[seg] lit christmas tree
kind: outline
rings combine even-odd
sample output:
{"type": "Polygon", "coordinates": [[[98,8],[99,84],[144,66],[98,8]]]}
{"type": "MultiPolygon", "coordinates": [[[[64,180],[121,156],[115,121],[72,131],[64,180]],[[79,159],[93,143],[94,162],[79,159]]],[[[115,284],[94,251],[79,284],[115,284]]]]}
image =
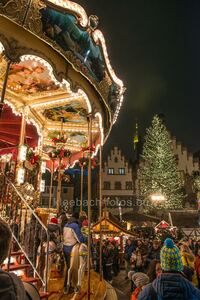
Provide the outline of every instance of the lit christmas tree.
{"type": "Polygon", "coordinates": [[[151,127],[147,129],[142,155],[142,162],[139,171],[139,175],[140,193],[143,199],[147,201],[146,209],[152,207],[172,209],[177,209],[182,208],[182,201],[184,197],[182,191],[182,184],[181,179],[177,170],[177,166],[175,158],[172,149],[172,143],[168,132],[165,126],[162,121],[158,116],[154,116],[151,127]],[[159,201],[159,195],[161,200],[163,201],[159,201]]]}

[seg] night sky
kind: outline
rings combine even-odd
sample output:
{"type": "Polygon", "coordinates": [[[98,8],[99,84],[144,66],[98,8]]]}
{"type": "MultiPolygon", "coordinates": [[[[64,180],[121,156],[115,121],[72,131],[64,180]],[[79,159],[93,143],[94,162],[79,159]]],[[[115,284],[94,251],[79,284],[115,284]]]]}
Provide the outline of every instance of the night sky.
{"type": "Polygon", "coordinates": [[[130,159],[133,154],[132,138],[134,133],[135,120],[138,119],[141,135],[144,135],[145,129],[150,123],[154,113],[163,113],[168,127],[175,136],[187,146],[190,151],[200,150],[200,123],[199,119],[200,111],[200,0],[128,0],[124,1],[116,0],[77,0],[76,2],[82,5],[89,15],[96,14],[100,19],[99,29],[104,33],[112,66],[115,70],[118,77],[122,79],[127,89],[123,106],[119,117],[106,144],[105,150],[117,144],[130,159]]]}

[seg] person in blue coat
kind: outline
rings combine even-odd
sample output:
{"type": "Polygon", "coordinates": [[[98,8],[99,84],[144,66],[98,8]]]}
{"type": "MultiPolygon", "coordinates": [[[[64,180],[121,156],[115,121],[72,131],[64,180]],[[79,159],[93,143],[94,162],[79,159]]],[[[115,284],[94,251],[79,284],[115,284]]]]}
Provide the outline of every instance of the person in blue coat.
{"type": "Polygon", "coordinates": [[[64,227],[63,232],[63,250],[65,258],[67,268],[66,270],[66,274],[64,284],[64,292],[66,295],[69,291],[69,288],[71,288],[67,286],[68,272],[69,267],[70,269],[70,265],[71,253],[73,248],[75,244],[80,243],[85,243],[86,241],[86,237],[82,234],[79,222],[79,213],[75,212],[74,212],[72,216],[64,227]]]}
{"type": "Polygon", "coordinates": [[[162,272],[152,283],[145,286],[138,296],[138,300],[200,300],[200,291],[192,285],[192,283],[187,280],[182,273],[183,269],[180,252],[178,248],[174,243],[173,240],[169,238],[165,240],[163,248],[161,250],[161,256],[160,254],[162,272]]]}

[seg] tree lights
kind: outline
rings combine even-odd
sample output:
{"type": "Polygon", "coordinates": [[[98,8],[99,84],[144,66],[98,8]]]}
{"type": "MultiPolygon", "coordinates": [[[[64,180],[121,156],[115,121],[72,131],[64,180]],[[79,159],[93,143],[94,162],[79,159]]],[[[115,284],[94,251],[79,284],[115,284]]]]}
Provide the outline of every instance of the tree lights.
{"type": "Polygon", "coordinates": [[[165,208],[172,209],[181,208],[182,206],[183,195],[181,190],[182,184],[177,169],[176,161],[173,152],[172,153],[171,140],[169,134],[166,128],[161,119],[157,115],[153,119],[151,127],[147,129],[142,155],[141,157],[142,159],[139,170],[139,174],[138,179],[139,179],[140,195],[148,202],[150,206],[157,206],[165,208]]]}

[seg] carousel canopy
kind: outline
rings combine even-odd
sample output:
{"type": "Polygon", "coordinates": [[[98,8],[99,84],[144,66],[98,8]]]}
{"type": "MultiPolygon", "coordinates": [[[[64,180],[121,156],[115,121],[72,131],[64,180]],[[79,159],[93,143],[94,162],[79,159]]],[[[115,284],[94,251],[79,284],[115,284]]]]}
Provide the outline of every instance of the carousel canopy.
{"type": "Polygon", "coordinates": [[[0,149],[16,146],[18,142],[21,115],[25,115],[27,122],[25,139],[28,145],[34,147],[39,137],[43,139],[44,151],[48,152],[55,148],[56,143],[61,144],[65,149],[69,149],[76,157],[88,144],[88,116],[92,114],[92,144],[97,151],[99,144],[103,144],[108,135],[113,124],[116,120],[123,100],[124,87],[122,82],[115,74],[110,63],[103,34],[98,29],[98,19],[95,15],[88,17],[83,8],[74,2],[65,0],[45,1],[34,0],[30,2],[18,0],[2,0],[0,6],[0,89],[3,89],[6,80],[5,106],[1,121],[3,126],[0,135],[0,149]],[[11,63],[7,78],[8,62],[11,63]]]}

